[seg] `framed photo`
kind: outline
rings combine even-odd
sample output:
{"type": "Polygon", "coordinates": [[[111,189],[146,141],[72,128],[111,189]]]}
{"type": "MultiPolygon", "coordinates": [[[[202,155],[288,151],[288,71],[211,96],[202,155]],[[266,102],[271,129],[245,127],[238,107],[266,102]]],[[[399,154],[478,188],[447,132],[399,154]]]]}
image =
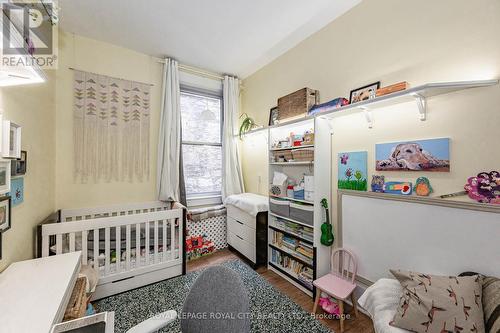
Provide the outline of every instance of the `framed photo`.
{"type": "Polygon", "coordinates": [[[11,228],[11,197],[9,196],[3,196],[5,197],[0,197],[0,232],[3,232],[11,228]]]}
{"type": "Polygon", "coordinates": [[[350,92],[350,104],[352,104],[366,100],[375,98],[376,96],[376,92],[380,87],[380,81],[373,83],[360,88],[355,89],[350,92]]]}
{"type": "Polygon", "coordinates": [[[11,163],[11,176],[19,176],[24,175],[26,174],[27,164],[27,151],[22,150],[21,153],[21,157],[20,159],[12,160],[11,163]]]}
{"type": "Polygon", "coordinates": [[[267,125],[271,126],[279,123],[278,116],[279,118],[279,111],[278,107],[274,107],[270,109],[269,124],[267,125]]]}
{"type": "Polygon", "coordinates": [[[10,192],[11,170],[10,171],[11,165],[11,161],[7,160],[1,160],[0,158],[0,195],[10,192]]]}
{"type": "Polygon", "coordinates": [[[3,120],[2,141],[2,154],[4,158],[14,158],[18,159],[21,158],[21,126],[18,125],[8,120],[3,120]]]}
{"type": "Polygon", "coordinates": [[[14,207],[20,204],[24,201],[24,178],[22,177],[19,177],[11,179],[11,193],[10,191],[8,195],[11,197],[11,206],[14,207]]]}

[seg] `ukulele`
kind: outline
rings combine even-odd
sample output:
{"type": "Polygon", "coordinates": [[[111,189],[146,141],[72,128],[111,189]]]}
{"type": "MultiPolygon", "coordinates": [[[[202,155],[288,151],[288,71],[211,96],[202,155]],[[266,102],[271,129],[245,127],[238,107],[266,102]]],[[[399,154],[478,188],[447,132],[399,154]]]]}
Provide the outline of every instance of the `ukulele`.
{"type": "Polygon", "coordinates": [[[321,226],[321,236],[320,240],[321,244],[326,246],[330,246],[332,245],[334,241],[334,237],[332,228],[332,224],[330,223],[329,214],[328,203],[327,201],[324,197],[321,201],[321,205],[325,210],[326,216],[326,220],[321,226]]]}

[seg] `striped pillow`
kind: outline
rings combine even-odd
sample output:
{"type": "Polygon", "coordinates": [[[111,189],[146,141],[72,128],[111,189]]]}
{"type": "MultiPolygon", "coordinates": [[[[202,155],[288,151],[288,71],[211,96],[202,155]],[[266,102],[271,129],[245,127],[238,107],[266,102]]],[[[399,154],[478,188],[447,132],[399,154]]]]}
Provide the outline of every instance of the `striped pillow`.
{"type": "Polygon", "coordinates": [[[486,328],[486,332],[491,333],[496,333],[500,332],[500,279],[493,277],[485,277],[483,280],[483,308],[485,319],[486,328]]]}

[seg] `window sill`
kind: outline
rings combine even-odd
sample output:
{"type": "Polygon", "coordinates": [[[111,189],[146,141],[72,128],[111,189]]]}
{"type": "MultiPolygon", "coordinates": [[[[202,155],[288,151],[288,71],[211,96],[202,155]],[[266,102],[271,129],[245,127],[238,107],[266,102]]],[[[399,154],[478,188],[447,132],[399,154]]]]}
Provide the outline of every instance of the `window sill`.
{"type": "Polygon", "coordinates": [[[213,195],[209,196],[187,197],[187,204],[188,208],[200,207],[205,206],[219,205],[222,204],[222,196],[220,195],[213,195]]]}

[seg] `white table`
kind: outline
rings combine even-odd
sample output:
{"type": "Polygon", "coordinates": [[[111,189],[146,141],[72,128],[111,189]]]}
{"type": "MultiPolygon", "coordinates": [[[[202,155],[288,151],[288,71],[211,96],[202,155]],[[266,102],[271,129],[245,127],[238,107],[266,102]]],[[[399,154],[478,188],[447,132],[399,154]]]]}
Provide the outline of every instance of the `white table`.
{"type": "Polygon", "coordinates": [[[53,325],[62,321],[64,313],[80,270],[81,251],[71,253],[12,263],[5,271],[0,274],[0,332],[29,333],[48,333],[53,325]]]}

